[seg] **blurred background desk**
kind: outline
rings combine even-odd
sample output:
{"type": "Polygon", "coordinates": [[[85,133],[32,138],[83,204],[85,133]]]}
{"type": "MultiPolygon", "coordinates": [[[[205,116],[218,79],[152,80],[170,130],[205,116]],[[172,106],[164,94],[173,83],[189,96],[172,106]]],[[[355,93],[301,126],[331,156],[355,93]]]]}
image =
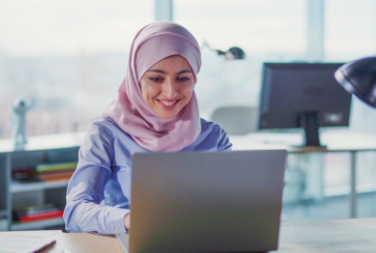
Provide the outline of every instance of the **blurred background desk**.
{"type": "MultiPolygon", "coordinates": [[[[308,174],[304,192],[302,198],[310,198],[318,201],[324,197],[323,177],[324,155],[327,153],[348,153],[350,156],[349,160],[350,166],[350,187],[349,191],[350,197],[350,217],[353,218],[357,217],[357,180],[356,176],[357,170],[357,163],[358,152],[376,151],[376,135],[371,135],[355,132],[351,132],[346,129],[340,130],[322,132],[321,135],[322,144],[327,148],[313,147],[298,147],[302,142],[302,135],[299,133],[273,133],[257,132],[246,135],[236,135],[230,136],[230,140],[233,144],[233,150],[262,149],[286,149],[289,153],[288,163],[286,172],[288,180],[289,173],[298,167],[299,172],[302,158],[309,161],[309,165],[304,172],[308,174]]],[[[286,184],[284,198],[288,196],[288,184],[286,184]]]]}

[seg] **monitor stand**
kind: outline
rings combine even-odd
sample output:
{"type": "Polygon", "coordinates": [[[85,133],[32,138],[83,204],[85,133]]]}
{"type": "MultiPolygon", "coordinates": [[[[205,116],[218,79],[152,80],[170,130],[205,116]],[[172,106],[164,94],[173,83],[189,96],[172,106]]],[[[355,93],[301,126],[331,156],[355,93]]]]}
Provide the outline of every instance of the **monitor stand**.
{"type": "Polygon", "coordinates": [[[303,139],[304,139],[303,147],[325,147],[320,144],[319,135],[319,121],[318,112],[316,111],[305,111],[300,114],[300,127],[302,127],[304,131],[304,135],[303,139]]]}

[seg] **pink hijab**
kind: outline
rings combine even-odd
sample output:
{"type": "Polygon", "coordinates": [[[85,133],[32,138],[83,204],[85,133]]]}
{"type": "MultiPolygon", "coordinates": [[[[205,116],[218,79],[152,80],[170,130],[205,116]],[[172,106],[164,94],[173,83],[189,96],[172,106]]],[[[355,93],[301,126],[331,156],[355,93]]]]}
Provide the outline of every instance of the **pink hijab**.
{"type": "Polygon", "coordinates": [[[129,57],[129,62],[126,75],[118,90],[117,98],[105,108],[104,114],[112,118],[123,131],[127,133],[142,147],[154,152],[176,152],[181,150],[193,142],[198,136],[201,130],[199,113],[197,99],[194,90],[190,101],[173,119],[164,119],[157,115],[147,104],[143,99],[139,83],[142,76],[148,69],[161,60],[172,55],[179,55],[185,58],[190,65],[194,74],[195,81],[197,80],[196,76],[199,71],[201,64],[200,48],[196,40],[188,30],[181,26],[173,22],[165,21],[158,21],[145,26],[136,35],[133,41],[129,57]]]}

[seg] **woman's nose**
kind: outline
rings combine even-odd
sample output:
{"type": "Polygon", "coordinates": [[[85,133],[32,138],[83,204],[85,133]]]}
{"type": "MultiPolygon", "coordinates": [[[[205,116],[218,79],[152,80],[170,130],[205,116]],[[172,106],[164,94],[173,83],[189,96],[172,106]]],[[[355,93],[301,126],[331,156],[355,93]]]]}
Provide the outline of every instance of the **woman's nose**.
{"type": "Polygon", "coordinates": [[[171,99],[175,98],[176,94],[177,94],[176,85],[174,81],[175,80],[166,80],[165,84],[163,86],[163,91],[167,98],[171,99]]]}

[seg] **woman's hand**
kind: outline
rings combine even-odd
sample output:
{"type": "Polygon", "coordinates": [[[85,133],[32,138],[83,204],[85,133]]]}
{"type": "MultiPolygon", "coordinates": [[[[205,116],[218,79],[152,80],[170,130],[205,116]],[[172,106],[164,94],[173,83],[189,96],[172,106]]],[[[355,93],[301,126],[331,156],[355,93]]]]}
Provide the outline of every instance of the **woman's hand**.
{"type": "Polygon", "coordinates": [[[128,213],[124,218],[124,225],[127,231],[131,230],[130,229],[130,213],[128,213]]]}

